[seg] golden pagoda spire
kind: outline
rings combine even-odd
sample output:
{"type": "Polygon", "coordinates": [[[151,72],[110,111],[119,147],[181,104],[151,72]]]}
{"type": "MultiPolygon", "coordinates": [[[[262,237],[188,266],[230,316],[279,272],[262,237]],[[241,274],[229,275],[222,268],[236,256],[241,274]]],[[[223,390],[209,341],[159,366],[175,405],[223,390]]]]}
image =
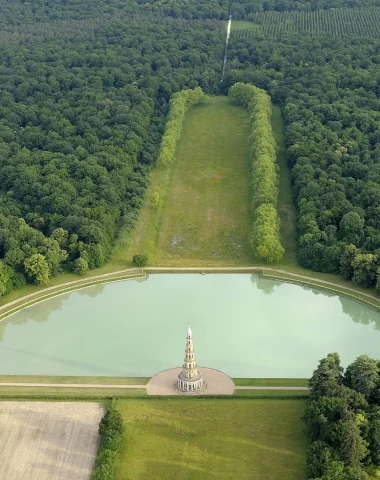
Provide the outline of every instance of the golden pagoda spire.
{"type": "Polygon", "coordinates": [[[186,339],[186,345],[184,363],[182,372],[178,375],[177,386],[180,390],[185,392],[192,391],[198,391],[202,389],[204,383],[201,375],[198,371],[194,351],[193,341],[192,336],[192,331],[189,323],[188,327],[186,339]]]}

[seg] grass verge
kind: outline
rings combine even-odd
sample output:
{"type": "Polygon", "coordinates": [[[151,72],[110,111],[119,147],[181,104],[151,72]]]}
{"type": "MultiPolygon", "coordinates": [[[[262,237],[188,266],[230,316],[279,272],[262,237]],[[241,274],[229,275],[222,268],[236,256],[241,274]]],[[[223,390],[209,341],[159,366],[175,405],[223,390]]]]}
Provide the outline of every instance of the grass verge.
{"type": "Polygon", "coordinates": [[[307,442],[300,417],[306,404],[305,400],[255,400],[195,399],[186,400],[117,400],[117,407],[122,414],[126,425],[126,432],[124,438],[124,447],[117,460],[115,480],[127,479],[132,480],[150,480],[174,478],[184,480],[237,479],[242,480],[254,478],[260,480],[302,480],[305,476],[305,453],[307,442]]]}
{"type": "Polygon", "coordinates": [[[297,386],[307,387],[309,379],[293,378],[232,378],[236,386],[278,386],[299,387],[297,386]]]}
{"type": "Polygon", "coordinates": [[[279,390],[235,390],[233,396],[236,397],[242,398],[269,399],[273,398],[282,399],[293,399],[308,398],[309,394],[309,391],[279,390]]]}
{"type": "Polygon", "coordinates": [[[0,398],[14,397],[25,398],[30,398],[34,397],[41,398],[84,398],[110,398],[115,396],[118,397],[142,397],[147,396],[146,389],[144,388],[138,389],[96,388],[52,387],[28,387],[0,386],[0,398]]]}

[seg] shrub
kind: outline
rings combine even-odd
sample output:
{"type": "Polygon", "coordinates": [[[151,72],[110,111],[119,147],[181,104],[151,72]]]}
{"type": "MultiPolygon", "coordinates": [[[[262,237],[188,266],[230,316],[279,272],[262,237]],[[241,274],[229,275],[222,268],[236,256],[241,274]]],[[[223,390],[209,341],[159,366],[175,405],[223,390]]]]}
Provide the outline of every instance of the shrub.
{"type": "Polygon", "coordinates": [[[89,266],[87,260],[81,257],[79,258],[77,258],[73,263],[73,272],[74,272],[80,275],[84,275],[88,272],[89,268],[89,266]]]}
{"type": "Polygon", "coordinates": [[[138,254],[133,256],[132,261],[133,264],[140,267],[145,266],[148,262],[148,258],[146,255],[140,254],[138,254]]]}
{"type": "Polygon", "coordinates": [[[114,474],[114,468],[116,456],[122,444],[122,436],[124,429],[123,419],[120,413],[113,404],[108,408],[99,425],[99,432],[101,437],[99,451],[96,459],[95,468],[93,472],[92,480],[113,480],[114,474]]]}

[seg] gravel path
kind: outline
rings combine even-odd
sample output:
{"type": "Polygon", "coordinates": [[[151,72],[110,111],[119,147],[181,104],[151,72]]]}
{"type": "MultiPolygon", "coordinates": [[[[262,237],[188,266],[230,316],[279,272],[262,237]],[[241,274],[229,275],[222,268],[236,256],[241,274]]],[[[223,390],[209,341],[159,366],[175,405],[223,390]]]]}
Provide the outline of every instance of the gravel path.
{"type": "MultiPolygon", "coordinates": [[[[58,387],[67,388],[102,388],[111,389],[115,388],[118,389],[145,389],[147,385],[135,385],[95,384],[71,384],[37,383],[15,383],[1,382],[0,386],[15,387],[50,387],[54,388],[58,387]]],[[[273,386],[235,386],[235,389],[242,390],[308,390],[308,387],[301,387],[273,386]]],[[[1,395],[1,388],[0,393],[1,395]]]]}

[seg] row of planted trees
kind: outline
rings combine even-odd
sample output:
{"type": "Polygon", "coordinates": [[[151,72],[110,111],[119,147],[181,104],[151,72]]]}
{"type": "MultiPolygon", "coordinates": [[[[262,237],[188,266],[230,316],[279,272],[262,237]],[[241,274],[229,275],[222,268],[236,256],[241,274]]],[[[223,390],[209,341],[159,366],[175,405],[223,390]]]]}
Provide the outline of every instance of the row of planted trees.
{"type": "Polygon", "coordinates": [[[272,263],[280,260],[284,253],[280,238],[280,222],[277,212],[278,186],[278,180],[276,158],[276,144],[271,125],[271,103],[270,98],[265,91],[249,84],[237,83],[229,89],[229,95],[234,103],[247,107],[250,115],[251,132],[250,139],[250,147],[252,182],[252,207],[254,214],[254,222],[251,237],[251,242],[256,258],[272,263]]]}
{"type": "Polygon", "coordinates": [[[169,165],[173,162],[177,145],[180,138],[186,113],[193,106],[201,103],[207,101],[207,96],[199,86],[194,89],[188,89],[180,91],[172,95],[170,102],[170,107],[163,137],[159,153],[157,162],[159,166],[165,166],[169,165]]]}

